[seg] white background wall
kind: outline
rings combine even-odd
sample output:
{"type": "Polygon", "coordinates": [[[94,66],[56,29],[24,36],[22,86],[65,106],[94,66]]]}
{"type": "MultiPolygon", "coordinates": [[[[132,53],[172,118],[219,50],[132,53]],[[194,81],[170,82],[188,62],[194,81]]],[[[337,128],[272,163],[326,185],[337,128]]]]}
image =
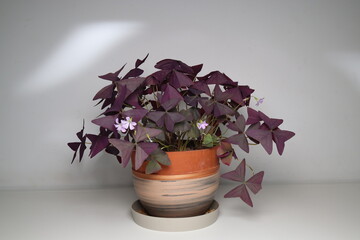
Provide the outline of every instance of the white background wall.
{"type": "Polygon", "coordinates": [[[124,169],[110,155],[100,154],[92,159],[85,158],[83,162],[70,165],[72,153],[65,143],[76,140],[75,133],[81,128],[82,118],[86,119],[87,131],[96,130],[89,122],[98,114],[91,99],[98,89],[107,84],[96,76],[118,69],[125,62],[131,67],[135,60],[151,53],[144,67],[146,73],[151,73],[156,62],[164,58],[180,59],[189,64],[204,63],[203,75],[216,68],[243,84],[247,84],[256,90],[255,96],[265,97],[265,102],[259,109],[273,117],[286,119],[282,128],[295,131],[297,135],[287,143],[283,156],[279,157],[277,152],[269,157],[261,147],[251,148],[250,155],[238,154],[247,158],[248,162],[258,171],[265,170],[265,182],[339,182],[360,180],[360,110],[360,1],[336,1],[314,0],[290,1],[286,0],[264,1],[187,1],[125,1],[105,0],[101,1],[69,0],[1,0],[0,5],[0,164],[0,189],[65,188],[119,186],[131,184],[130,169],[124,169]]]}

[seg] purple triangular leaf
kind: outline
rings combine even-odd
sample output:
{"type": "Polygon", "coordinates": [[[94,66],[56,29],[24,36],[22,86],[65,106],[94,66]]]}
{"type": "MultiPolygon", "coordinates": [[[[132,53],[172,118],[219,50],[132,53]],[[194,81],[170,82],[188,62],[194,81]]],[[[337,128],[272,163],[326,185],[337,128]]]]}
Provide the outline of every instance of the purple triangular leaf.
{"type": "Polygon", "coordinates": [[[165,116],[165,112],[160,111],[157,111],[153,112],[149,112],[147,115],[147,117],[151,120],[155,122],[158,127],[162,127],[164,126],[165,116]]]}
{"type": "Polygon", "coordinates": [[[134,77],[136,78],[124,79],[122,80],[117,83],[119,87],[126,87],[127,91],[126,92],[126,97],[127,97],[143,84],[145,80],[145,78],[141,77],[134,77]]]}
{"type": "Polygon", "coordinates": [[[268,154],[271,154],[272,152],[273,145],[272,142],[272,133],[270,129],[266,126],[264,124],[258,129],[251,129],[246,131],[246,134],[250,137],[260,142],[261,144],[268,154]]]}
{"type": "Polygon", "coordinates": [[[209,96],[211,96],[211,93],[209,87],[206,83],[201,81],[198,81],[196,82],[191,86],[189,90],[191,91],[191,89],[195,89],[199,91],[200,93],[204,93],[208,95],[209,96]]]}
{"type": "Polygon", "coordinates": [[[219,85],[217,83],[216,86],[214,88],[214,97],[217,102],[223,102],[229,100],[232,96],[233,94],[226,91],[224,92],[222,92],[219,85]]]}
{"type": "Polygon", "coordinates": [[[276,129],[272,131],[273,135],[273,139],[277,147],[278,152],[281,156],[282,154],[285,146],[285,142],[291,138],[295,135],[295,133],[290,131],[284,130],[282,130],[278,128],[276,128],[276,129]]]}
{"type": "Polygon", "coordinates": [[[154,137],[162,133],[162,130],[153,128],[148,128],[144,127],[139,124],[138,124],[135,129],[136,133],[134,137],[134,139],[136,142],[140,142],[148,138],[149,137],[154,137]]]}
{"type": "Polygon", "coordinates": [[[164,93],[161,98],[160,103],[164,110],[168,111],[175,107],[179,102],[183,100],[183,98],[176,89],[168,84],[167,83],[166,89],[165,87],[164,93]]]}
{"type": "Polygon", "coordinates": [[[260,171],[262,172],[257,173],[250,178],[246,181],[246,186],[255,194],[257,194],[262,188],[262,186],[261,186],[264,174],[264,171],[260,171]]]}
{"type": "Polygon", "coordinates": [[[109,84],[111,85],[108,85],[104,87],[98,92],[97,93],[94,97],[93,100],[101,99],[105,99],[110,98],[112,97],[114,88],[114,84],[109,84]]]}
{"type": "Polygon", "coordinates": [[[138,68],[133,68],[135,69],[131,69],[124,77],[124,79],[126,79],[138,77],[144,72],[143,70],[138,68]]]}
{"type": "Polygon", "coordinates": [[[122,115],[125,119],[125,117],[129,117],[133,119],[132,120],[133,122],[137,122],[141,120],[148,112],[148,110],[141,108],[137,109],[133,109],[126,111],[123,112],[122,115]]]}
{"type": "Polygon", "coordinates": [[[216,103],[211,100],[205,98],[201,98],[200,100],[199,98],[199,102],[202,107],[204,110],[206,114],[212,114],[212,113],[214,109],[214,104],[216,103]]]}
{"type": "Polygon", "coordinates": [[[193,76],[194,77],[202,70],[203,64],[199,64],[197,65],[191,66],[191,67],[193,71],[192,77],[193,76]]]}
{"type": "Polygon", "coordinates": [[[139,59],[138,58],[135,64],[135,68],[137,68],[145,62],[149,55],[150,54],[147,54],[144,59],[141,60],[139,59]]]}
{"type": "Polygon", "coordinates": [[[77,151],[81,143],[82,142],[70,142],[66,144],[74,151],[77,151]]]}
{"type": "Polygon", "coordinates": [[[114,132],[117,131],[114,124],[115,124],[115,120],[117,119],[118,115],[109,115],[111,116],[107,116],[92,120],[92,124],[93,123],[97,125],[110,130],[114,132]]]}
{"type": "Polygon", "coordinates": [[[158,148],[158,144],[156,143],[144,142],[140,142],[142,143],[138,143],[136,147],[135,162],[135,170],[137,170],[141,167],[143,163],[150,154],[158,148]]]}
{"type": "Polygon", "coordinates": [[[282,119],[278,119],[270,118],[266,115],[260,111],[259,110],[259,115],[260,117],[269,128],[270,129],[272,130],[276,128],[283,123],[283,120],[282,119]]]}
{"type": "Polygon", "coordinates": [[[108,137],[104,136],[100,136],[92,134],[87,134],[86,136],[92,143],[92,145],[90,147],[90,152],[89,156],[92,158],[93,157],[106,148],[109,144],[108,137]]]}
{"type": "Polygon", "coordinates": [[[149,161],[148,162],[146,166],[145,173],[146,174],[150,174],[158,172],[160,169],[161,171],[161,165],[155,160],[151,160],[149,161]]]}
{"type": "Polygon", "coordinates": [[[103,79],[105,79],[103,80],[118,81],[120,80],[118,76],[120,73],[124,68],[126,64],[121,67],[123,68],[121,68],[117,71],[113,73],[108,73],[104,75],[98,77],[103,79]]]}
{"type": "Polygon", "coordinates": [[[226,179],[240,182],[244,182],[245,180],[245,174],[246,168],[245,170],[246,164],[246,162],[244,158],[242,161],[235,170],[222,174],[221,177],[226,179]]]}
{"type": "Polygon", "coordinates": [[[226,142],[238,145],[241,149],[248,153],[249,153],[249,144],[245,135],[246,134],[241,133],[232,136],[224,140],[226,142]]]}
{"type": "Polygon", "coordinates": [[[248,192],[245,184],[241,184],[224,195],[225,198],[230,198],[239,197],[247,204],[252,207],[253,207],[253,205],[252,201],[248,192]]]}
{"type": "Polygon", "coordinates": [[[134,144],[130,142],[119,139],[109,139],[109,142],[120,151],[123,166],[126,167],[131,158],[131,155],[134,148],[134,144]]]}
{"type": "Polygon", "coordinates": [[[185,119],[185,117],[179,113],[177,112],[166,112],[165,117],[165,125],[168,131],[173,132],[174,128],[174,124],[178,122],[184,121],[185,119]]]}
{"type": "Polygon", "coordinates": [[[178,60],[169,59],[165,59],[160,61],[155,65],[155,68],[163,70],[175,70],[186,73],[191,74],[195,73],[194,72],[193,69],[186,64],[178,60]]]}
{"type": "Polygon", "coordinates": [[[255,124],[261,121],[262,119],[260,117],[259,112],[249,107],[247,108],[248,118],[246,122],[246,125],[253,124],[255,124]]]}
{"type": "Polygon", "coordinates": [[[233,115],[235,113],[234,110],[227,106],[223,104],[216,102],[215,102],[213,110],[214,111],[214,115],[215,117],[219,117],[225,115],[233,115]]]}
{"type": "Polygon", "coordinates": [[[183,73],[179,72],[175,70],[174,70],[171,75],[169,81],[170,84],[175,88],[187,87],[192,85],[193,83],[191,79],[183,73]]]}
{"type": "Polygon", "coordinates": [[[218,71],[214,71],[210,73],[203,77],[199,77],[198,79],[202,81],[204,81],[205,80],[207,84],[217,84],[224,85],[237,86],[237,83],[232,81],[231,79],[224,74],[218,71]]]}

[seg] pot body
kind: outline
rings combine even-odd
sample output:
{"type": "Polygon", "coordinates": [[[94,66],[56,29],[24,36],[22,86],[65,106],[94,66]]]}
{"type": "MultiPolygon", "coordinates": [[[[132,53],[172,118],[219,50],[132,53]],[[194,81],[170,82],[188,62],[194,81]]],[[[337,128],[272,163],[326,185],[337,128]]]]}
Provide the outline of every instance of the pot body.
{"type": "Polygon", "coordinates": [[[142,205],[149,215],[161,217],[187,217],[200,215],[205,213],[209,208],[213,201],[214,196],[219,185],[219,162],[216,153],[216,148],[198,150],[174,152],[167,152],[171,162],[171,166],[166,166],[156,174],[144,174],[146,166],[142,166],[139,170],[133,170],[133,180],[135,191],[142,205]]]}

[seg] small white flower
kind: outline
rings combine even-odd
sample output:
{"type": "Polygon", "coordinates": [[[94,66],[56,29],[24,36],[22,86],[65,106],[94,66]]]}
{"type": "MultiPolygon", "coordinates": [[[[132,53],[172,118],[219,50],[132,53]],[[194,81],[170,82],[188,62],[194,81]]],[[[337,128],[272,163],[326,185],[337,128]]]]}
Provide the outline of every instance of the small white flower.
{"type": "Polygon", "coordinates": [[[205,129],[208,125],[209,124],[205,122],[207,121],[200,120],[197,124],[198,129],[200,130],[201,129],[205,129]]]}
{"type": "Polygon", "coordinates": [[[134,130],[136,125],[138,124],[136,122],[132,122],[132,118],[128,117],[126,117],[125,120],[121,120],[121,123],[119,123],[118,119],[116,119],[116,123],[115,126],[117,130],[122,132],[124,133],[128,130],[126,129],[134,130]]]}

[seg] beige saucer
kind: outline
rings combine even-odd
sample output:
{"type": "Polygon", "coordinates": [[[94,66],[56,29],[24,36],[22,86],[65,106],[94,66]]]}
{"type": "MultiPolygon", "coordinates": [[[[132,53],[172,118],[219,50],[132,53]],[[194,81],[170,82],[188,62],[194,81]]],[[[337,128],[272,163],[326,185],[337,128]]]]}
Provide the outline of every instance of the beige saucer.
{"type": "Polygon", "coordinates": [[[136,223],[141,226],[148,229],[160,231],[171,232],[189,231],[194,230],[200,229],[209,226],[215,222],[219,214],[219,203],[215,200],[206,213],[202,215],[191,217],[171,218],[155,217],[147,215],[141,205],[138,199],[133,204],[131,209],[133,218],[136,223]]]}

